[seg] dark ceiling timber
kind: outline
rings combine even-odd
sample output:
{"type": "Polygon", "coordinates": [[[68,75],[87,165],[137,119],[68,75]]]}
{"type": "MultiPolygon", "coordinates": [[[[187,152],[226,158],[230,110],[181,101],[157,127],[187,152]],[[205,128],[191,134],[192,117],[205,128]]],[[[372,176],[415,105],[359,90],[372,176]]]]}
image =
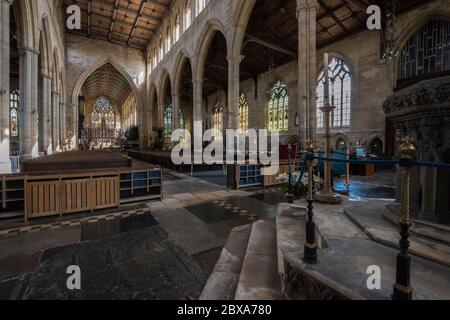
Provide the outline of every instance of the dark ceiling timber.
{"type": "Polygon", "coordinates": [[[81,91],[87,102],[91,103],[101,96],[105,96],[118,107],[121,107],[132,92],[132,89],[126,78],[111,64],[107,63],[95,71],[87,78],[82,87],[81,91]]]}
{"type": "Polygon", "coordinates": [[[142,50],[146,48],[156,30],[162,22],[163,18],[169,9],[172,0],[86,0],[63,0],[66,7],[74,4],[80,6],[82,17],[82,30],[65,30],[69,33],[108,41],[112,43],[118,44],[142,50]]]}

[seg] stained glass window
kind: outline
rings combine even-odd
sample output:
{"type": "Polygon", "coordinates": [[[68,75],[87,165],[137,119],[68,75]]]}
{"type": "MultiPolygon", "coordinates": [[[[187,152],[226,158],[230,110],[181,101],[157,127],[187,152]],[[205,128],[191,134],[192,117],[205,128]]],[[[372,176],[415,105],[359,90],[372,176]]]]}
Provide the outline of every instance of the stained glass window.
{"type": "Polygon", "coordinates": [[[164,135],[166,138],[170,138],[172,134],[172,121],[173,121],[172,117],[173,115],[172,106],[173,105],[169,104],[165,107],[164,114],[164,135]]]}
{"type": "Polygon", "coordinates": [[[240,97],[239,104],[240,127],[240,130],[243,132],[247,132],[248,130],[248,101],[246,96],[243,92],[240,97]]]}
{"type": "Polygon", "coordinates": [[[213,120],[213,128],[215,131],[215,135],[217,135],[216,139],[220,139],[220,137],[223,133],[224,126],[223,123],[223,105],[219,100],[216,105],[214,109],[213,120]]]}
{"type": "MultiPolygon", "coordinates": [[[[330,104],[336,107],[331,116],[331,126],[337,128],[350,126],[351,98],[351,74],[349,68],[343,60],[338,58],[333,58],[329,66],[330,96],[330,104]]],[[[319,75],[317,87],[317,109],[316,107],[317,115],[317,128],[324,128],[324,122],[323,113],[320,109],[325,105],[325,74],[323,70],[319,75]]]]}
{"type": "Polygon", "coordinates": [[[18,127],[18,123],[19,115],[18,117],[19,99],[19,90],[15,89],[17,90],[13,90],[10,94],[10,133],[11,137],[18,137],[19,133],[18,127]]]}
{"type": "Polygon", "coordinates": [[[399,66],[399,80],[407,79],[426,74],[430,74],[450,70],[450,21],[439,19],[431,20],[416,31],[406,43],[400,53],[399,66]]]}
{"type": "Polygon", "coordinates": [[[102,128],[115,129],[115,116],[114,111],[108,99],[105,96],[98,98],[94,105],[92,106],[91,111],[91,126],[93,127],[102,128]]]}
{"type": "Polygon", "coordinates": [[[185,121],[184,114],[180,109],[179,114],[179,128],[184,129],[185,129],[185,121]]]}
{"type": "Polygon", "coordinates": [[[289,102],[288,91],[287,85],[283,82],[279,80],[275,84],[269,92],[269,100],[267,108],[267,127],[269,131],[278,131],[283,132],[288,131],[288,106],[289,102]]]}

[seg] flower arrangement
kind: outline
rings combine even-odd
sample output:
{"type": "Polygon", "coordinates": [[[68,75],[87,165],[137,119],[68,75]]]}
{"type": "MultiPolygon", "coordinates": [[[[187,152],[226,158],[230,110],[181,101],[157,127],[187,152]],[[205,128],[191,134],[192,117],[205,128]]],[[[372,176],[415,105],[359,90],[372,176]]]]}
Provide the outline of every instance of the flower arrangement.
{"type": "MultiPolygon", "coordinates": [[[[305,172],[301,178],[301,181],[299,181],[301,173],[299,172],[293,172],[292,175],[291,186],[292,184],[292,192],[295,198],[300,199],[306,197],[308,192],[308,174],[305,172]]],[[[289,189],[289,173],[284,173],[280,175],[275,179],[280,183],[282,190],[288,193],[289,189]]]]}

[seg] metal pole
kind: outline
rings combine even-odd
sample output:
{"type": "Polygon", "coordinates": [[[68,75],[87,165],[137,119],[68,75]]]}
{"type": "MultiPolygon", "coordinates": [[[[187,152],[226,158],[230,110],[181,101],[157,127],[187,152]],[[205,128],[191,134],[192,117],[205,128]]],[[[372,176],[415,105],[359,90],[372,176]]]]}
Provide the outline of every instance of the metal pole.
{"type": "Polygon", "coordinates": [[[292,187],[293,189],[292,182],[292,175],[291,156],[292,149],[291,145],[288,145],[288,188],[287,201],[289,204],[293,204],[294,202],[294,197],[292,187]]]}
{"type": "Polygon", "coordinates": [[[348,162],[346,164],[346,188],[348,193],[349,193],[350,181],[350,150],[347,146],[346,151],[346,158],[348,162]]]}
{"type": "Polygon", "coordinates": [[[393,300],[412,300],[412,294],[413,290],[410,283],[410,278],[411,258],[408,253],[409,247],[409,229],[411,225],[410,212],[410,201],[411,173],[412,161],[416,159],[417,153],[417,149],[410,137],[406,137],[404,143],[399,147],[400,157],[401,183],[401,209],[400,232],[401,238],[399,243],[400,247],[400,252],[397,258],[396,281],[392,297],[393,300]]]}
{"type": "Polygon", "coordinates": [[[312,264],[317,263],[317,245],[315,233],[315,225],[313,211],[313,171],[314,151],[314,147],[312,142],[308,142],[307,153],[306,157],[308,165],[308,184],[307,211],[306,234],[306,241],[304,249],[304,255],[303,260],[308,263],[312,264]]]}

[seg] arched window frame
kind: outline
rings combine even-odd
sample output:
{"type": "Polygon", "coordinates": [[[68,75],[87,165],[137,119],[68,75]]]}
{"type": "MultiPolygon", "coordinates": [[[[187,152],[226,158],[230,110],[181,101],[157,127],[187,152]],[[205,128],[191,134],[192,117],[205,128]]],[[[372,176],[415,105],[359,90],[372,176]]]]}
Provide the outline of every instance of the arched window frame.
{"type": "Polygon", "coordinates": [[[403,81],[424,75],[442,72],[450,70],[450,37],[450,20],[441,18],[439,19],[430,19],[413,33],[404,44],[400,52],[398,63],[398,80],[403,81]]]}
{"type": "Polygon", "coordinates": [[[90,111],[91,121],[91,127],[96,128],[100,128],[104,123],[107,129],[115,129],[116,123],[115,114],[110,101],[106,97],[102,96],[95,100],[95,102],[92,106],[90,111]]]}
{"type": "Polygon", "coordinates": [[[10,124],[10,136],[13,137],[18,137],[19,135],[19,110],[20,94],[18,89],[15,89],[10,92],[10,108],[9,112],[10,118],[9,116],[10,124]]]}
{"type": "Polygon", "coordinates": [[[180,25],[181,26],[180,16],[178,13],[175,18],[174,36],[174,43],[178,42],[180,38],[181,34],[180,35],[181,29],[180,25]]]}
{"type": "MultiPolygon", "coordinates": [[[[348,128],[351,124],[352,83],[352,73],[347,63],[343,59],[336,57],[331,60],[329,67],[330,104],[337,108],[332,113],[330,117],[330,126],[333,128],[348,128]]],[[[317,92],[316,111],[317,129],[324,129],[324,116],[321,109],[325,103],[325,77],[324,68],[322,68],[317,81],[317,92]]]]}
{"type": "Polygon", "coordinates": [[[168,26],[166,30],[165,39],[165,52],[163,53],[167,54],[171,49],[171,36],[170,27],[168,26]]]}
{"type": "Polygon", "coordinates": [[[164,110],[164,136],[165,138],[169,138],[171,137],[173,128],[172,129],[173,115],[173,108],[171,103],[167,104],[164,110]]]}
{"type": "Polygon", "coordinates": [[[239,101],[239,112],[240,124],[240,128],[241,132],[245,133],[248,132],[248,123],[249,125],[248,118],[248,112],[249,106],[247,97],[245,93],[241,93],[239,101]]]}
{"type": "Polygon", "coordinates": [[[185,12],[185,30],[186,30],[191,26],[192,22],[192,5],[191,0],[189,0],[186,5],[185,12]]]}
{"type": "Polygon", "coordinates": [[[278,79],[272,87],[268,92],[267,114],[267,128],[269,132],[277,131],[282,132],[288,131],[289,127],[289,99],[288,88],[286,84],[282,81],[278,79]]]}

